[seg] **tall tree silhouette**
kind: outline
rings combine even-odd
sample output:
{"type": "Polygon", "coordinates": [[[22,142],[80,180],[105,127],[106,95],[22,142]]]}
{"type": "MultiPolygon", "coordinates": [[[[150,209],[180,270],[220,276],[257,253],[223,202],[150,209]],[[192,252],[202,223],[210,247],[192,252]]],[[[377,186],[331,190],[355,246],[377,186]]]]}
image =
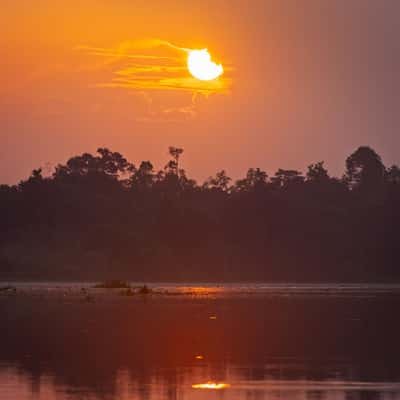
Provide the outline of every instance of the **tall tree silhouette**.
{"type": "Polygon", "coordinates": [[[400,167],[396,165],[392,165],[387,171],[386,174],[386,181],[392,184],[400,184],[400,167]]]}
{"type": "Polygon", "coordinates": [[[235,190],[240,192],[241,191],[248,191],[261,189],[261,188],[266,186],[267,181],[268,177],[267,173],[259,168],[249,168],[245,178],[240,180],[236,181],[235,190]]]}
{"type": "Polygon", "coordinates": [[[375,190],[380,189],[384,181],[385,175],[385,168],[379,155],[372,149],[366,146],[361,146],[346,159],[346,170],[344,179],[350,189],[354,189],[361,188],[367,190],[375,190]]]}
{"type": "Polygon", "coordinates": [[[210,177],[204,182],[203,187],[205,189],[217,190],[218,191],[227,192],[229,189],[229,183],[230,183],[232,179],[228,176],[227,175],[225,170],[220,170],[222,171],[217,172],[215,176],[216,177],[210,177]]]}
{"type": "Polygon", "coordinates": [[[315,163],[308,166],[308,170],[306,176],[308,182],[313,182],[322,183],[327,182],[330,178],[327,170],[325,169],[323,161],[315,163]]]}
{"type": "Polygon", "coordinates": [[[167,164],[165,168],[167,172],[173,174],[178,175],[179,171],[179,159],[184,150],[182,148],[172,147],[173,146],[169,147],[169,153],[172,158],[167,164]]]}
{"type": "Polygon", "coordinates": [[[150,161],[142,161],[138,169],[135,170],[132,175],[130,180],[130,184],[133,189],[143,192],[143,191],[150,190],[154,182],[155,176],[154,171],[154,167],[150,161]]]}
{"type": "Polygon", "coordinates": [[[273,185],[279,188],[286,188],[294,184],[300,184],[304,182],[304,178],[301,173],[301,172],[296,170],[292,170],[278,169],[278,170],[275,174],[275,176],[271,178],[271,183],[272,181],[273,185]]]}

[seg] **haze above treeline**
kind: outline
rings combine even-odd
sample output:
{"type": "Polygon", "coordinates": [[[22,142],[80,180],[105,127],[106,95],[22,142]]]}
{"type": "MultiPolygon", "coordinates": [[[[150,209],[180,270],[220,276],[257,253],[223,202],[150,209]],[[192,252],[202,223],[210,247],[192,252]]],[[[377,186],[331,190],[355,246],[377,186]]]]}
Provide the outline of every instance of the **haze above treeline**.
{"type": "Polygon", "coordinates": [[[28,178],[13,186],[0,184],[0,280],[83,280],[123,279],[141,281],[271,281],[343,282],[358,281],[390,282],[400,279],[398,244],[400,216],[400,167],[385,166],[379,155],[370,147],[361,146],[345,160],[345,175],[341,178],[331,177],[321,161],[311,164],[305,172],[281,169],[272,175],[258,168],[249,168],[245,177],[233,182],[223,169],[200,185],[188,176],[182,166],[183,148],[169,147],[170,159],[162,170],[156,171],[149,160],[135,166],[119,153],[101,147],[95,155],[87,153],[70,158],[65,165],[58,165],[51,176],[44,176],[41,169],[34,170],[28,178]]]}

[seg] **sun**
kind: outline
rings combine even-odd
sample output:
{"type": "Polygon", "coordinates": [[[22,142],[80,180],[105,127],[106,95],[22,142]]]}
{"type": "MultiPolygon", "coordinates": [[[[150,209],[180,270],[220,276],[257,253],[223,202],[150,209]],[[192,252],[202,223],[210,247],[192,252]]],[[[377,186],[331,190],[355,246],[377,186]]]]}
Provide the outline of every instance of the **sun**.
{"type": "Polygon", "coordinates": [[[193,77],[199,80],[206,81],[210,81],[215,79],[219,77],[224,71],[222,65],[214,63],[211,59],[211,56],[206,48],[201,50],[191,50],[188,55],[187,62],[187,66],[189,71],[193,77]]]}

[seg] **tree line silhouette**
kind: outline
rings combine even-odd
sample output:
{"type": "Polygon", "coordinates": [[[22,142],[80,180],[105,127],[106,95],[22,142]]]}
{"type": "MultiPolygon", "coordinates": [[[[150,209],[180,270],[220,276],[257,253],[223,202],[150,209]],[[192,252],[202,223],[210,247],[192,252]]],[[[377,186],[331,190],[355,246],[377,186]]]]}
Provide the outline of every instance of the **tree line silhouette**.
{"type": "Polygon", "coordinates": [[[182,148],[169,147],[170,160],[162,170],[156,171],[149,160],[135,166],[119,153],[101,147],[95,155],[87,153],[70,158],[65,165],[58,165],[51,176],[44,176],[41,169],[34,170],[29,178],[16,185],[0,185],[0,279],[44,279],[93,280],[117,278],[144,281],[372,281],[392,281],[400,278],[399,234],[400,218],[400,168],[395,165],[387,168],[373,148],[362,146],[348,157],[345,164],[345,175],[341,178],[331,177],[321,161],[310,165],[305,175],[296,170],[279,169],[272,177],[259,168],[249,168],[245,177],[234,182],[223,169],[200,185],[190,178],[181,166],[182,148]]]}

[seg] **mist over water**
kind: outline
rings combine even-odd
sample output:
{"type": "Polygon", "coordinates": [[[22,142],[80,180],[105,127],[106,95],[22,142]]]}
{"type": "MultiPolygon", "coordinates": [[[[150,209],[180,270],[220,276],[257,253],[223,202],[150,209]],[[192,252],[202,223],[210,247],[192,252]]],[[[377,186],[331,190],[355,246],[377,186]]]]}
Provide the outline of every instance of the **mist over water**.
{"type": "Polygon", "coordinates": [[[87,399],[317,399],[400,399],[400,326],[395,311],[400,307],[400,289],[394,285],[346,285],[238,284],[226,285],[204,284],[155,284],[151,286],[165,294],[125,297],[114,291],[87,289],[93,296],[93,302],[85,302],[81,289],[92,284],[25,283],[17,285],[17,295],[0,295],[0,399],[76,400],[87,399]],[[221,390],[212,387],[218,384],[227,384],[221,390]]]}

